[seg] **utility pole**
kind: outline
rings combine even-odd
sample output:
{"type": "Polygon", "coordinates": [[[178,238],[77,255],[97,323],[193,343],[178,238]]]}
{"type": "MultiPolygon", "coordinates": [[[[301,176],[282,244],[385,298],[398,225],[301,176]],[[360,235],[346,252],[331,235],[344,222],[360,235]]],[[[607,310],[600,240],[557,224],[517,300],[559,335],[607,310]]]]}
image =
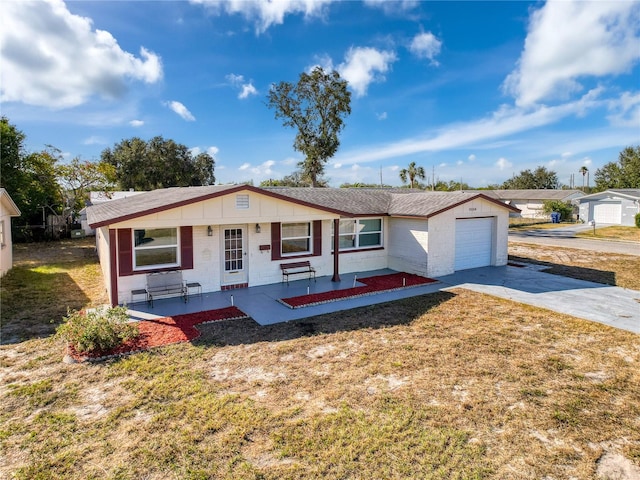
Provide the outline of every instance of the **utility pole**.
{"type": "Polygon", "coordinates": [[[436,190],[435,189],[435,166],[432,165],[432,191],[436,190]]]}

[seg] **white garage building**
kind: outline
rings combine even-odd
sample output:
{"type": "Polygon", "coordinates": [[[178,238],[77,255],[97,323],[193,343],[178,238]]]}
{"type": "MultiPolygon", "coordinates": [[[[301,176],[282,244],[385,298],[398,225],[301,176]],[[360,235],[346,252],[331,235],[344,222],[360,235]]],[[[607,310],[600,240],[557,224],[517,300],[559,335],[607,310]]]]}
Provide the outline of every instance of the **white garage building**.
{"type": "Polygon", "coordinates": [[[580,218],[586,221],[594,221],[598,224],[610,224],[628,226],[635,226],[635,215],[640,213],[640,189],[611,189],[600,192],[584,196],[576,200],[579,205],[580,218]]]}

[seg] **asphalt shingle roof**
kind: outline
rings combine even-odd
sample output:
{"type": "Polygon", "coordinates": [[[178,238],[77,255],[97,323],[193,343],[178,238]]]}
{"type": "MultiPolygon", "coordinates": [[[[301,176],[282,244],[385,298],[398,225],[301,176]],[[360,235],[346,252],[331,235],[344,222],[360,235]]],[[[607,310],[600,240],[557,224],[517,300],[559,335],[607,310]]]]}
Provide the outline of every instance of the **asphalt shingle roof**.
{"type": "Polygon", "coordinates": [[[468,192],[481,193],[487,196],[504,201],[509,200],[563,200],[572,195],[584,193],[579,190],[539,189],[504,189],[500,190],[465,190],[468,192]]]}
{"type": "Polygon", "coordinates": [[[244,185],[221,185],[196,187],[178,187],[156,190],[125,198],[94,205],[87,208],[88,223],[94,228],[193,203],[215,197],[245,190],[272,196],[328,211],[343,216],[372,216],[389,215],[429,217],[477,197],[481,196],[513,211],[519,211],[498,200],[485,196],[483,192],[429,192],[406,189],[369,189],[311,188],[292,188],[278,187],[260,188],[244,185]]]}

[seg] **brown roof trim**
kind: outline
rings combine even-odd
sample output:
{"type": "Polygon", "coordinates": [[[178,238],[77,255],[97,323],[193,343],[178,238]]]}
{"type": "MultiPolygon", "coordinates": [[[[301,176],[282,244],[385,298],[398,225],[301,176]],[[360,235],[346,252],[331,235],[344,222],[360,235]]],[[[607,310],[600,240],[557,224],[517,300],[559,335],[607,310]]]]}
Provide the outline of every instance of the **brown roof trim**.
{"type": "Polygon", "coordinates": [[[254,186],[242,184],[228,189],[203,195],[185,200],[129,214],[90,224],[91,229],[122,222],[144,216],[188,205],[206,200],[231,194],[246,190],[259,194],[296,204],[340,215],[352,215],[347,212],[322,206],[265,190],[254,186]]]}

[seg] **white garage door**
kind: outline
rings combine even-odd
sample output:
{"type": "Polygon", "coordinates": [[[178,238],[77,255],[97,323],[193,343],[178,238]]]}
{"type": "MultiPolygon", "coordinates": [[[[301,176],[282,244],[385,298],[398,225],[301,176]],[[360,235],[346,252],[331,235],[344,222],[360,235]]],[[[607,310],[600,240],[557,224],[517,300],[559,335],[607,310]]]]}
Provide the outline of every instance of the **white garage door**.
{"type": "Polygon", "coordinates": [[[601,203],[599,202],[594,204],[594,219],[596,223],[621,224],[621,203],[601,203]]]}
{"type": "Polygon", "coordinates": [[[491,265],[493,244],[493,230],[494,218],[471,218],[469,219],[456,219],[456,225],[455,248],[455,270],[461,270],[491,265]]]}

